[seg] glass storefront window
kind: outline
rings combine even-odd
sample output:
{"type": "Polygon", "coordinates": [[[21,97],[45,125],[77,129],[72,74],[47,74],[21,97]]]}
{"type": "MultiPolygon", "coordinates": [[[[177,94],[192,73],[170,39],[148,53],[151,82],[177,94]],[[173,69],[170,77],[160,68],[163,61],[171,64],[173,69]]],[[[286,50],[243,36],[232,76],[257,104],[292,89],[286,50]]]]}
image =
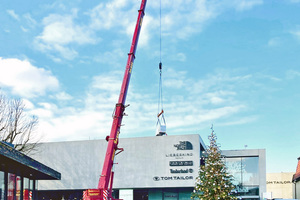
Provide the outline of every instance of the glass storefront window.
{"type": "Polygon", "coordinates": [[[0,200],[3,200],[4,198],[5,184],[5,175],[3,171],[0,171],[0,200]]]}
{"type": "Polygon", "coordinates": [[[7,185],[8,183],[7,199],[8,200],[14,200],[16,184],[16,178],[15,174],[8,173],[8,181],[7,185]]]}
{"type": "Polygon", "coordinates": [[[164,200],[178,200],[178,193],[176,192],[164,192],[164,200]]]}
{"type": "Polygon", "coordinates": [[[24,178],[24,190],[27,189],[29,189],[29,179],[25,177],[24,178]]]}
{"type": "Polygon", "coordinates": [[[179,198],[177,199],[182,200],[184,200],[191,199],[191,193],[194,188],[190,189],[191,188],[180,188],[178,192],[179,194],[179,198]]]}
{"type": "Polygon", "coordinates": [[[259,176],[258,161],[258,157],[243,157],[242,160],[242,164],[244,169],[243,174],[243,184],[246,185],[250,186],[255,185],[259,185],[259,176]]]}
{"type": "Polygon", "coordinates": [[[32,199],[33,195],[32,197],[33,194],[34,180],[31,180],[27,178],[24,178],[24,182],[23,197],[24,200],[28,200],[32,199]]]}
{"type": "Polygon", "coordinates": [[[20,200],[21,198],[21,178],[22,177],[18,176],[16,178],[16,200],[20,200]]]}
{"type": "Polygon", "coordinates": [[[146,189],[134,189],[133,193],[134,195],[133,199],[144,200],[148,200],[148,190],[146,189]]]}
{"type": "Polygon", "coordinates": [[[163,199],[166,200],[178,200],[178,191],[175,189],[165,189],[163,192],[163,199]]]}
{"type": "Polygon", "coordinates": [[[242,173],[241,158],[226,158],[226,162],[227,172],[233,176],[233,181],[232,181],[234,185],[238,185],[242,184],[242,173]]]}
{"type": "Polygon", "coordinates": [[[29,198],[29,179],[25,177],[24,178],[24,183],[22,184],[24,184],[23,188],[24,186],[23,193],[23,198],[24,200],[28,200],[29,198]]]}
{"type": "Polygon", "coordinates": [[[30,183],[29,187],[30,186],[29,190],[30,188],[31,192],[34,188],[33,189],[34,185],[33,182],[34,184],[33,180],[30,180],[29,185],[30,183]]]}
{"type": "Polygon", "coordinates": [[[233,183],[236,187],[235,189],[235,193],[239,196],[255,196],[259,195],[259,171],[258,166],[259,158],[257,157],[233,157],[229,158],[226,158],[226,162],[227,172],[233,176],[233,183]]]}

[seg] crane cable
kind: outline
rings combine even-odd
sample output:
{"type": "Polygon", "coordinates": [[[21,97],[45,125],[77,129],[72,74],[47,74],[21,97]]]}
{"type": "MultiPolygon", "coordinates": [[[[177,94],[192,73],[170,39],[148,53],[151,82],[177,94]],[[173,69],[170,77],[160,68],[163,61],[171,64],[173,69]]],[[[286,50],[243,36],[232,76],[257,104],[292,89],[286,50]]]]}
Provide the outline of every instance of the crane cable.
{"type": "MultiPolygon", "coordinates": [[[[160,66],[161,64],[161,45],[162,47],[161,42],[161,0],[160,1],[160,66]]],[[[161,65],[160,68],[161,70],[161,65]]]]}
{"type": "MultiPolygon", "coordinates": [[[[159,82],[159,91],[158,108],[158,112],[157,119],[158,117],[157,125],[166,127],[166,126],[164,115],[163,104],[163,99],[162,82],[162,63],[161,58],[162,50],[161,52],[162,47],[161,26],[161,0],[160,1],[160,42],[159,40],[160,46],[160,54],[159,71],[160,75],[159,82]],[[161,121],[160,119],[161,117],[161,121]]],[[[164,134],[166,134],[165,132],[164,134]]]]}
{"type": "Polygon", "coordinates": [[[163,103],[162,86],[162,70],[161,53],[161,49],[162,45],[161,38],[161,0],[160,1],[160,11],[159,15],[160,23],[160,33],[159,31],[160,37],[159,43],[160,47],[160,54],[159,71],[160,75],[159,82],[159,91],[158,108],[158,119],[160,115],[163,114],[163,103]]]}

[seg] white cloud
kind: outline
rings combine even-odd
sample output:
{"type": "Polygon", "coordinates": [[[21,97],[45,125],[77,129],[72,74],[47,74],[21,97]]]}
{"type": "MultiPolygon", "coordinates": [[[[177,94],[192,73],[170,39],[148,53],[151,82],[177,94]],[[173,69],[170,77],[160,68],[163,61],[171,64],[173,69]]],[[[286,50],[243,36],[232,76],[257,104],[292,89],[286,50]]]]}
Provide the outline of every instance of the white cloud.
{"type": "Polygon", "coordinates": [[[109,134],[112,120],[111,116],[116,102],[118,99],[118,95],[121,84],[120,78],[122,74],[118,72],[112,73],[94,77],[85,95],[78,101],[82,101],[82,106],[77,108],[73,107],[57,107],[56,105],[49,103],[40,103],[32,112],[40,118],[40,131],[46,135],[48,140],[52,141],[61,140],[70,140],[102,138],[109,134]]]}
{"type": "Polygon", "coordinates": [[[119,90],[120,88],[121,80],[123,73],[119,71],[117,71],[109,74],[105,74],[93,77],[92,83],[91,84],[91,88],[92,90],[99,89],[103,91],[115,92],[119,90]]]}
{"type": "Polygon", "coordinates": [[[185,100],[187,102],[177,102],[172,109],[167,107],[165,110],[168,115],[166,118],[168,128],[175,132],[177,128],[190,127],[194,127],[201,124],[206,123],[210,123],[210,122],[227,118],[242,111],[245,107],[243,105],[225,106],[221,106],[217,108],[213,108],[207,109],[203,108],[203,104],[202,106],[200,102],[193,101],[193,102],[185,100]],[[183,109],[177,109],[177,107],[181,108],[183,109]]]}
{"type": "Polygon", "coordinates": [[[268,46],[271,47],[279,46],[281,42],[280,38],[276,37],[272,38],[268,41],[268,46]]]}
{"type": "MultiPolygon", "coordinates": [[[[51,43],[47,43],[50,44],[48,47],[50,50],[54,50],[60,53],[63,58],[70,60],[74,59],[78,54],[79,53],[75,50],[69,47],[65,47],[65,46],[59,44],[55,44],[51,45],[51,43]]],[[[56,60],[55,58],[54,60],[56,60]]]]}
{"type": "MultiPolygon", "coordinates": [[[[153,17],[149,15],[149,16],[144,17],[142,24],[142,29],[141,27],[140,35],[139,39],[138,46],[141,47],[148,45],[151,37],[151,34],[153,34],[153,32],[158,26],[158,25],[153,17]]],[[[135,26],[134,27],[133,25],[132,30],[130,27],[129,31],[127,31],[128,36],[131,37],[133,36],[133,31],[134,33],[135,26]]],[[[134,26],[135,25],[136,21],[135,23],[134,21],[134,26]]]]}
{"type": "Polygon", "coordinates": [[[290,32],[296,39],[300,41],[300,30],[293,30],[295,31],[290,31],[290,32]]]}
{"type": "Polygon", "coordinates": [[[236,10],[241,11],[243,11],[251,9],[255,6],[263,4],[263,0],[238,0],[234,1],[236,5],[236,10]]]}
{"type": "Polygon", "coordinates": [[[164,78],[163,82],[163,86],[169,88],[174,88],[178,89],[182,88],[190,83],[190,80],[187,78],[186,77],[187,72],[185,71],[176,71],[172,68],[167,68],[166,72],[163,73],[164,78]]]}
{"type": "Polygon", "coordinates": [[[122,28],[128,27],[128,26],[133,20],[138,15],[133,15],[133,11],[135,10],[136,13],[136,9],[135,9],[133,10],[134,6],[132,6],[132,2],[130,2],[127,0],[114,0],[107,3],[102,3],[98,4],[95,8],[88,12],[91,18],[91,27],[98,30],[105,29],[110,29],[114,27],[124,27],[122,28]],[[129,6],[130,4],[131,8],[129,11],[129,6]]]}
{"type": "Polygon", "coordinates": [[[99,138],[103,139],[105,135],[109,135],[109,129],[111,124],[108,116],[104,113],[93,111],[78,110],[78,111],[69,110],[65,108],[66,109],[62,109],[67,113],[58,117],[52,117],[46,120],[40,120],[40,131],[46,135],[48,141],[53,141],[62,140],[64,141],[89,139],[91,136],[91,139],[99,138]]]}
{"type": "MultiPolygon", "coordinates": [[[[179,87],[172,87],[175,92],[164,96],[165,100],[164,107],[168,134],[175,134],[182,129],[191,131],[196,130],[198,126],[216,121],[231,123],[248,123],[252,120],[247,120],[236,122],[228,121],[233,117],[239,115],[248,109],[243,103],[239,101],[238,96],[231,84],[233,80],[240,81],[245,81],[249,80],[249,76],[232,76],[223,72],[224,78],[219,77],[213,81],[211,75],[200,80],[188,78],[186,71],[176,71],[169,68],[169,74],[164,82],[172,82],[177,85],[176,80],[183,86],[179,87]],[[191,82],[201,82],[208,83],[201,93],[193,91],[191,82]],[[222,89],[209,82],[218,80],[217,85],[221,85],[226,89],[222,89]]],[[[89,87],[81,99],[76,99],[82,102],[82,107],[62,107],[49,103],[41,103],[33,108],[33,113],[40,117],[40,131],[47,135],[49,141],[66,140],[70,140],[102,138],[109,134],[112,122],[112,114],[120,91],[123,74],[123,72],[112,72],[93,77],[89,87]]],[[[132,104],[124,111],[130,116],[123,118],[123,125],[121,129],[122,137],[128,137],[144,133],[151,134],[151,130],[155,135],[155,129],[157,110],[157,106],[156,95],[147,93],[138,90],[131,84],[126,103],[132,104]]]]}
{"type": "MultiPolygon", "coordinates": [[[[221,71],[214,74],[199,79],[189,78],[187,72],[175,70],[169,68],[164,77],[164,88],[168,87],[168,92],[167,96],[164,96],[165,100],[164,107],[167,124],[167,127],[173,134],[183,129],[196,130],[196,127],[206,123],[210,123],[213,121],[221,121],[219,122],[230,120],[231,116],[239,115],[247,110],[247,105],[244,105],[244,102],[240,101],[239,96],[235,93],[245,86],[251,84],[252,75],[242,75],[234,76],[229,72],[221,71]],[[175,89],[173,94],[171,89],[175,89]]],[[[247,123],[250,121],[244,121],[239,123],[247,123]]]]}
{"type": "Polygon", "coordinates": [[[91,29],[84,25],[82,26],[74,24],[74,18],[76,18],[76,11],[73,11],[73,15],[62,15],[52,14],[47,17],[43,19],[44,29],[40,35],[36,37],[35,41],[36,47],[45,52],[57,52],[63,57],[70,60],[74,59],[78,54],[76,50],[72,49],[69,45],[73,44],[77,44],[81,45],[86,44],[92,44],[97,41],[92,37],[93,33],[91,29]]]}
{"type": "Polygon", "coordinates": [[[73,98],[73,97],[65,92],[59,92],[61,93],[57,93],[55,96],[55,98],[61,101],[63,101],[72,100],[73,98]]]}
{"type": "Polygon", "coordinates": [[[66,16],[52,14],[47,17],[43,19],[43,23],[45,26],[43,33],[38,37],[46,43],[52,43],[64,45],[64,44],[68,44],[73,42],[78,44],[82,44],[93,43],[96,41],[91,37],[91,33],[82,26],[76,25],[73,21],[75,16],[73,15],[64,15],[66,16]]]}
{"type": "Polygon", "coordinates": [[[272,75],[262,75],[264,74],[258,76],[259,78],[268,79],[273,81],[278,82],[282,81],[282,79],[274,76],[272,75]]]}
{"type": "Polygon", "coordinates": [[[41,121],[46,120],[44,119],[51,120],[49,119],[54,118],[54,114],[57,113],[57,109],[58,110],[56,105],[50,103],[42,102],[43,103],[38,103],[38,105],[33,109],[30,112],[35,115],[38,116],[41,121]]]}
{"type": "Polygon", "coordinates": [[[300,77],[300,72],[295,70],[288,70],[286,73],[286,78],[289,79],[293,79],[299,77],[300,77]]]}
{"type": "Polygon", "coordinates": [[[187,61],[186,60],[186,55],[183,53],[177,53],[175,58],[173,59],[183,62],[187,61]]]}
{"type": "Polygon", "coordinates": [[[210,100],[212,104],[219,104],[224,102],[224,99],[223,99],[219,97],[214,96],[210,98],[212,99],[210,100]]]}
{"type": "MultiPolygon", "coordinates": [[[[107,3],[100,3],[88,13],[91,18],[91,23],[90,28],[97,30],[110,30],[117,27],[119,32],[127,35],[131,40],[135,27],[138,14],[139,2],[133,2],[126,0],[115,0],[107,3]]],[[[143,21],[141,32],[139,40],[139,46],[143,46],[147,45],[153,32],[158,26],[158,22],[154,20],[151,15],[147,15],[143,21]]]]}
{"type": "Polygon", "coordinates": [[[202,0],[200,1],[168,1],[163,4],[164,8],[162,23],[162,30],[164,34],[171,35],[181,39],[185,39],[191,35],[202,31],[203,27],[207,21],[217,16],[213,6],[206,1],[202,0]]]}
{"type": "MultiPolygon", "coordinates": [[[[77,57],[78,53],[73,44],[79,44],[79,45],[96,43],[98,40],[95,39],[94,34],[97,31],[105,31],[103,30],[115,31],[114,30],[127,35],[131,40],[137,17],[140,1],[118,0],[114,0],[106,3],[102,2],[86,13],[90,18],[90,23],[82,25],[76,23],[77,14],[78,10],[74,9],[70,15],[64,15],[52,14],[43,19],[44,28],[42,33],[36,37],[35,44],[38,49],[45,52],[59,53],[63,58],[71,60],[77,57]]],[[[170,36],[176,38],[185,39],[194,34],[202,31],[203,27],[211,20],[222,14],[225,10],[234,9],[241,11],[253,8],[255,6],[262,4],[262,0],[241,0],[219,2],[215,0],[211,1],[201,0],[192,0],[188,1],[162,1],[162,33],[164,37],[170,36]]],[[[139,46],[147,46],[154,36],[159,34],[159,16],[158,12],[153,12],[147,13],[147,9],[157,9],[159,5],[157,2],[148,2],[139,41],[139,46]]],[[[26,15],[27,21],[34,23],[30,15],[26,15]]],[[[179,55],[181,61],[187,59],[181,54],[179,55]]],[[[58,60],[57,55],[53,59],[58,60]]]]}
{"type": "Polygon", "coordinates": [[[7,87],[11,88],[13,93],[19,95],[23,97],[30,97],[44,95],[46,91],[50,90],[57,90],[59,87],[59,83],[55,76],[53,76],[51,72],[44,69],[32,65],[29,61],[25,60],[21,60],[13,58],[6,59],[0,58],[0,83],[3,87],[7,87]]]}
{"type": "Polygon", "coordinates": [[[229,122],[225,122],[218,124],[221,126],[228,126],[237,125],[251,123],[258,120],[260,118],[257,116],[246,116],[248,117],[243,117],[236,120],[233,120],[229,122]]]}
{"type": "MultiPolygon", "coordinates": [[[[223,1],[215,0],[191,0],[187,1],[179,0],[177,1],[167,0],[162,2],[162,31],[164,35],[185,39],[196,33],[201,32],[206,24],[210,21],[219,16],[228,10],[245,11],[253,8],[256,6],[263,4],[263,0],[227,0],[223,1]]],[[[148,2],[148,5],[154,9],[159,9],[159,2],[148,2]]],[[[153,21],[159,21],[158,15],[153,21]]]]}
{"type": "Polygon", "coordinates": [[[123,51],[119,48],[115,48],[114,50],[110,51],[102,52],[96,56],[95,56],[93,60],[97,62],[102,63],[106,65],[110,65],[115,67],[120,65],[120,63],[121,59],[125,59],[124,55],[125,55],[123,51]]]}
{"type": "Polygon", "coordinates": [[[23,102],[26,108],[27,109],[31,110],[34,109],[35,106],[34,105],[31,101],[27,99],[23,99],[23,102]]]}
{"type": "MultiPolygon", "coordinates": [[[[91,84],[83,97],[78,101],[82,101],[82,107],[60,107],[54,104],[45,102],[35,106],[31,112],[39,117],[39,131],[47,136],[46,140],[50,141],[65,140],[70,140],[103,138],[110,133],[110,130],[112,122],[112,115],[115,105],[117,102],[122,80],[123,72],[113,72],[93,77],[91,84]]],[[[129,113],[130,118],[124,117],[123,121],[126,125],[124,128],[122,125],[122,134],[129,136],[137,133],[138,129],[149,130],[154,129],[156,110],[156,103],[151,102],[152,97],[142,94],[134,92],[132,87],[129,96],[129,102],[135,105],[126,109],[126,113],[129,113]],[[153,120],[153,127],[149,126],[153,120]]]]}
{"type": "Polygon", "coordinates": [[[31,27],[32,28],[37,24],[36,20],[33,19],[29,13],[24,14],[23,16],[25,19],[27,23],[27,25],[31,27]]]}
{"type": "Polygon", "coordinates": [[[28,29],[27,29],[22,26],[20,27],[23,32],[28,32],[28,29]]]}
{"type": "Polygon", "coordinates": [[[16,14],[14,10],[7,10],[7,13],[16,20],[19,21],[20,19],[18,15],[16,14]]]}

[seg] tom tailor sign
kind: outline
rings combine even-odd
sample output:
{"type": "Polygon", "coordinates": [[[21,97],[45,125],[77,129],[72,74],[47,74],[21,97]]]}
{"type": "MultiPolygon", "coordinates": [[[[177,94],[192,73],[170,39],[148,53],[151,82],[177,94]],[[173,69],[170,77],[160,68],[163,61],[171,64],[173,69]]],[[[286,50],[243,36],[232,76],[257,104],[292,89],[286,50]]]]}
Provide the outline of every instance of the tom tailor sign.
{"type": "Polygon", "coordinates": [[[292,184],[292,181],[267,181],[266,184],[292,184]]]}
{"type": "Polygon", "coordinates": [[[192,180],[193,178],[193,176],[164,176],[158,177],[160,176],[157,176],[153,177],[153,180],[156,181],[169,181],[184,180],[192,180]]]}

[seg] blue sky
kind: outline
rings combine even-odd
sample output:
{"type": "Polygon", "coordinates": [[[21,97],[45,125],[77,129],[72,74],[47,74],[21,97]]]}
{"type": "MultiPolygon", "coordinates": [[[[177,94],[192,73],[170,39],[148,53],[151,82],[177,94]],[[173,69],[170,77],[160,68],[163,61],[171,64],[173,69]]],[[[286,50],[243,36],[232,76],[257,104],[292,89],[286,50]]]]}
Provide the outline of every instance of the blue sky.
{"type": "MultiPolygon", "coordinates": [[[[300,0],[269,1],[257,0],[200,0],[162,0],[162,50],[164,107],[168,135],[189,134],[199,134],[207,144],[212,123],[222,149],[244,149],[246,144],[248,149],[265,148],[267,157],[267,172],[295,172],[300,150],[299,140],[300,112],[299,102],[300,62],[300,0]]],[[[40,121],[38,129],[38,133],[43,135],[44,141],[53,141],[101,139],[109,134],[112,120],[111,115],[117,101],[140,3],[138,0],[84,1],[34,1],[28,2],[13,0],[0,2],[0,88],[7,96],[21,98],[26,102],[27,112],[38,116],[40,121]]],[[[159,29],[159,1],[148,0],[127,99],[131,106],[125,110],[129,116],[124,118],[120,137],[132,137],[155,136],[155,130],[158,98],[159,29]]]]}

